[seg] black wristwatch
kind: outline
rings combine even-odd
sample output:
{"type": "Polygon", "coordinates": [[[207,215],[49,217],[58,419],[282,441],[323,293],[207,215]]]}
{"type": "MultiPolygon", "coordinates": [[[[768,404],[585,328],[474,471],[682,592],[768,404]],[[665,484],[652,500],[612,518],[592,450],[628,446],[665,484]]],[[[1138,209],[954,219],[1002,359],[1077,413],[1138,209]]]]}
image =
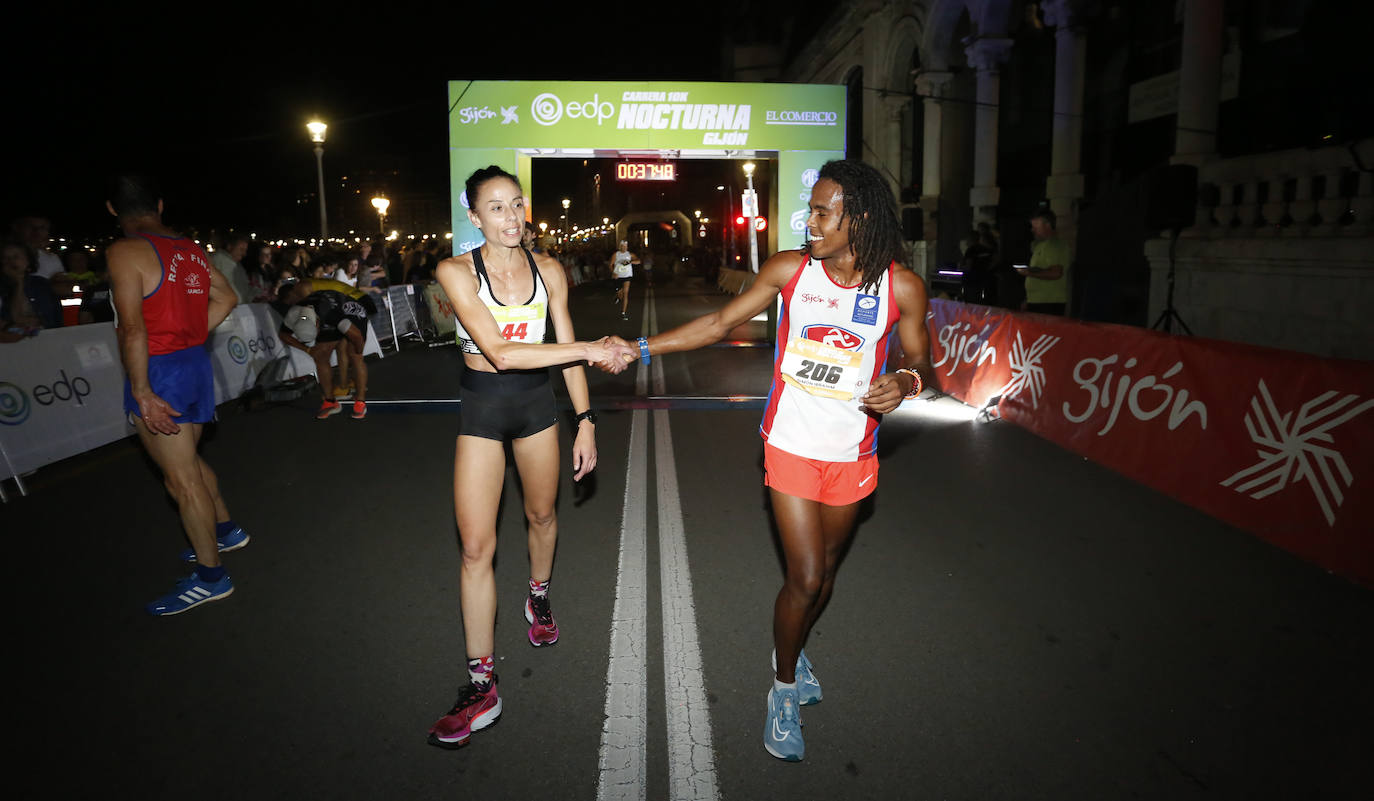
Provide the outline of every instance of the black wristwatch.
{"type": "Polygon", "coordinates": [[[581,424],[579,423],[584,419],[596,426],[597,421],[597,415],[593,410],[589,409],[576,415],[574,419],[575,426],[581,424]]]}

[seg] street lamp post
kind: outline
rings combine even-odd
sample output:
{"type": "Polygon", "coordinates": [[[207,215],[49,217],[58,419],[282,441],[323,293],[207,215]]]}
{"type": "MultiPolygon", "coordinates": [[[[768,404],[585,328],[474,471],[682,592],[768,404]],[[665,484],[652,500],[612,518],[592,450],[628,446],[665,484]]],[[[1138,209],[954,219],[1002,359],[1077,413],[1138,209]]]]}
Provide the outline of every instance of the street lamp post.
{"type": "Polygon", "coordinates": [[[569,236],[571,223],[569,211],[571,202],[568,198],[561,199],[561,204],[564,211],[563,217],[564,221],[562,229],[563,231],[563,241],[566,242],[569,236]]]}
{"type": "Polygon", "coordinates": [[[382,234],[385,234],[385,219],[390,202],[390,200],[384,197],[379,196],[371,198],[371,203],[377,211],[379,216],[379,229],[382,234]]]}
{"type": "Polygon", "coordinates": [[[323,160],[324,146],[328,124],[315,120],[310,122],[306,126],[314,146],[317,164],[318,194],[320,221],[320,237],[322,242],[328,238],[326,205],[325,202],[325,186],[323,174],[323,160]]]}
{"type": "Polygon", "coordinates": [[[717,191],[726,191],[727,203],[727,212],[722,229],[722,241],[723,252],[722,256],[726,263],[726,268],[733,269],[733,256],[735,240],[731,227],[734,221],[733,202],[733,186],[717,185],[717,191]]]}
{"type": "Polygon", "coordinates": [[[745,211],[748,219],[747,227],[750,246],[750,262],[752,272],[757,273],[759,268],[758,262],[757,233],[755,227],[758,210],[758,203],[752,179],[755,168],[755,164],[751,161],[744,163],[743,168],[747,182],[747,199],[745,211]]]}

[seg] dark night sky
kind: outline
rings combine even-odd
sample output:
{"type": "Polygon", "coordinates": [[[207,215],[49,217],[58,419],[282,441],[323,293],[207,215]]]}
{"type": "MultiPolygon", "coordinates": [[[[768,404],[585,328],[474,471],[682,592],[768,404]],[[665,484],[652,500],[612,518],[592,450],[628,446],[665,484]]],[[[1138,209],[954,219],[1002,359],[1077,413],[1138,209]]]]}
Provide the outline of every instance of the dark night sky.
{"type": "Polygon", "coordinates": [[[123,5],[90,12],[57,4],[29,31],[42,32],[24,39],[11,35],[10,65],[20,76],[9,98],[9,129],[20,134],[9,150],[5,218],[32,210],[52,217],[56,235],[113,234],[113,220],[103,211],[104,176],[125,164],[150,169],[163,178],[169,224],[252,228],[270,218],[266,211],[314,189],[314,159],[303,125],[313,113],[331,123],[325,156],[328,175],[376,152],[398,154],[408,161],[417,187],[447,192],[447,81],[451,79],[720,79],[722,31],[741,30],[741,14],[757,19],[817,3],[705,2],[676,8],[683,15],[669,21],[644,3],[569,4],[580,12],[544,13],[545,4],[488,4],[485,11],[471,11],[472,4],[429,4],[400,0],[388,3],[226,4],[213,6],[214,18],[188,4],[135,18],[123,5]]]}

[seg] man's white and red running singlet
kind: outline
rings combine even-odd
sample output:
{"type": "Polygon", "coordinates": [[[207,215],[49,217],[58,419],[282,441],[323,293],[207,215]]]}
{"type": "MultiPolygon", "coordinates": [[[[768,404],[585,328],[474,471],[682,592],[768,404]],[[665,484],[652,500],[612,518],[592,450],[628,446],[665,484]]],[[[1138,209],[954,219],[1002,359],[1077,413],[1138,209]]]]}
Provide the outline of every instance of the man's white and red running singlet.
{"type": "Polygon", "coordinates": [[[889,337],[899,315],[891,290],[892,265],[867,295],[856,286],[844,287],[835,282],[820,263],[807,256],[783,290],[772,385],[760,430],[764,439],[775,447],[804,458],[838,462],[854,461],[875,452],[879,418],[863,410],[859,398],[883,371],[887,362],[889,337]]]}
{"type": "Polygon", "coordinates": [[[142,312],[147,333],[149,355],[165,354],[204,344],[208,336],[208,308],[210,281],[208,260],[203,249],[190,239],[156,235],[138,234],[155,248],[162,267],[160,284],[142,301],[142,312]]]}

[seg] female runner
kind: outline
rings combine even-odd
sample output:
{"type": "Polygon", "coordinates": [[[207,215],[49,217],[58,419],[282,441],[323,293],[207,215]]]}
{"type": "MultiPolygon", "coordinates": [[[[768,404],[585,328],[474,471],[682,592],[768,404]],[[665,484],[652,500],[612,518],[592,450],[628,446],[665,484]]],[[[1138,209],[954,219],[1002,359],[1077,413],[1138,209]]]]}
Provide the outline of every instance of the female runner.
{"type": "Polygon", "coordinates": [[[639,257],[628,250],[628,240],[620,240],[617,252],[613,253],[610,262],[613,280],[616,280],[616,300],[620,306],[622,320],[629,320],[628,313],[629,291],[633,276],[633,265],[641,263],[639,257]]]}
{"type": "Polygon", "coordinates": [[[802,648],[814,624],[830,598],[839,561],[853,535],[859,504],[877,485],[876,432],[882,416],[921,391],[921,373],[931,375],[925,322],[927,299],[923,280],[895,261],[902,249],[901,227],[890,189],[878,171],[860,161],[827,162],[811,192],[807,249],[777,253],[762,266],[755,284],[717,312],[626,347],[621,358],[638,358],[699,348],[717,341],[783,296],[774,377],[763,421],[765,479],[784,554],[785,577],[773,611],[775,681],[768,695],[763,745],[772,756],[798,762],[805,755],[798,707],[821,701],[821,687],[802,648]],[[889,335],[895,326],[908,365],[887,373],[889,335]]]}
{"type": "Polygon", "coordinates": [[[470,221],[482,232],[485,242],[478,248],[438,263],[435,274],[458,316],[457,336],[466,366],[461,381],[461,424],[456,446],[454,476],[455,508],[462,553],[460,594],[469,679],[451,710],[430,728],[429,743],[452,749],[466,745],[472,733],[495,723],[502,710],[493,663],[497,595],[493,571],[497,514],[505,473],[504,441],[511,445],[523,491],[530,565],[529,596],[524,606],[530,644],[536,647],[557,643],[559,633],[549,605],[548,593],[556,542],[555,500],[559,481],[559,448],[555,404],[547,367],[564,364],[563,375],[576,415],[577,432],[573,446],[574,480],[579,480],[595,467],[597,457],[587,381],[580,360],[619,373],[626,366],[604,342],[577,342],[568,310],[566,278],[559,262],[543,254],[536,256],[520,246],[525,220],[525,200],[517,179],[494,165],[473,173],[466,182],[470,221]],[[552,323],[557,344],[543,344],[546,316],[552,323]]]}

